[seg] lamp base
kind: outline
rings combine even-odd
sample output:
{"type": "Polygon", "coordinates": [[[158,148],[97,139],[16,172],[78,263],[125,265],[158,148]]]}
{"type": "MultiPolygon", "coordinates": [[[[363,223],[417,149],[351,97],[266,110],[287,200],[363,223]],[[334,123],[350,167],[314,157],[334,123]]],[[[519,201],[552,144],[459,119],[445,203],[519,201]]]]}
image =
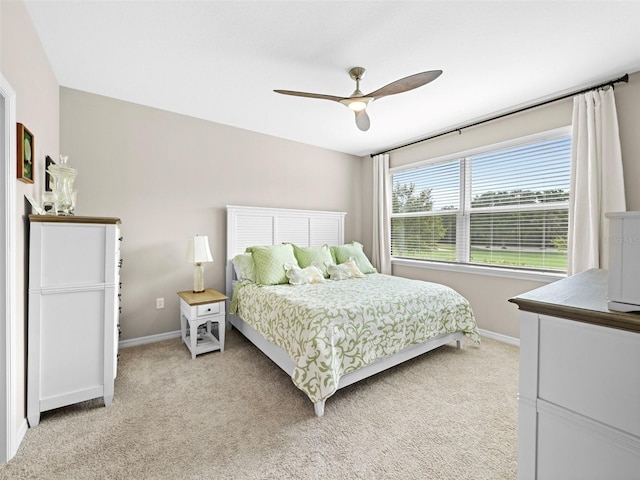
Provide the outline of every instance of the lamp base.
{"type": "Polygon", "coordinates": [[[205,291],[204,284],[204,279],[203,275],[204,269],[203,265],[200,263],[196,263],[194,267],[194,284],[193,293],[201,293],[205,291]]]}

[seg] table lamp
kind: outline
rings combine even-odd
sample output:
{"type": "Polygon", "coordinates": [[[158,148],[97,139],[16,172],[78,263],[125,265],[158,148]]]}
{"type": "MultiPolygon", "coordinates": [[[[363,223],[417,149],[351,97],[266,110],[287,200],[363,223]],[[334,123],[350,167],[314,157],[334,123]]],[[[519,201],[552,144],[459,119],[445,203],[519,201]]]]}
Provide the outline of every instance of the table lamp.
{"type": "Polygon", "coordinates": [[[197,235],[188,239],[187,259],[190,263],[194,263],[194,284],[193,293],[199,293],[204,291],[204,280],[203,276],[204,268],[202,263],[207,262],[212,262],[213,260],[209,247],[207,236],[199,236],[197,235]]]}

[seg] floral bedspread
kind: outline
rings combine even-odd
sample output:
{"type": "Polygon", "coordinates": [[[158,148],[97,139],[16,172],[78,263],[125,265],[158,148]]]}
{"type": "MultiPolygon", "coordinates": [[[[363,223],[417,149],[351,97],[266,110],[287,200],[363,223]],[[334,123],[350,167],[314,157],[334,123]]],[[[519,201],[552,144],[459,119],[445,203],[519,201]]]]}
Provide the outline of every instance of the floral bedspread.
{"type": "Polygon", "coordinates": [[[335,392],[341,376],[400,351],[410,345],[423,342],[442,333],[461,331],[473,341],[480,342],[476,323],[468,301],[454,290],[443,285],[380,274],[370,274],[361,279],[353,279],[309,285],[290,285],[260,286],[250,283],[239,284],[235,290],[230,311],[249,323],[266,338],[287,352],[296,365],[292,378],[296,386],[305,392],[314,403],[326,399],[335,392]]]}

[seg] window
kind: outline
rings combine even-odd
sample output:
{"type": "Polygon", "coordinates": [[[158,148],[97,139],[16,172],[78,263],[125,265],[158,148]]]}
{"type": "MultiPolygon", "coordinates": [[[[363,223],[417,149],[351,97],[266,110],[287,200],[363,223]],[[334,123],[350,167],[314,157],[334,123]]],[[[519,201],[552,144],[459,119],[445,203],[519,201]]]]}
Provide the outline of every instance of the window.
{"type": "Polygon", "coordinates": [[[469,152],[464,155],[407,168],[392,169],[391,255],[395,257],[545,271],[566,271],[567,255],[568,211],[571,162],[571,137],[564,129],[562,134],[550,132],[542,139],[521,139],[508,145],[469,152]]]}

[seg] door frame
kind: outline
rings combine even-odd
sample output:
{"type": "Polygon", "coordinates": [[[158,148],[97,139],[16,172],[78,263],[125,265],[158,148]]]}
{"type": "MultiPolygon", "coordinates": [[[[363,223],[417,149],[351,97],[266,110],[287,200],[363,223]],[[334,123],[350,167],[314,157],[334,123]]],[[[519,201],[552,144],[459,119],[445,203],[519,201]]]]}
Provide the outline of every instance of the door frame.
{"type": "Polygon", "coordinates": [[[0,265],[0,337],[0,359],[0,463],[6,463],[16,454],[18,446],[16,425],[17,389],[17,368],[16,317],[16,186],[16,93],[1,73],[0,76],[0,149],[4,165],[0,170],[0,196],[4,201],[4,207],[0,209],[0,243],[4,252],[4,257],[0,265]]]}

